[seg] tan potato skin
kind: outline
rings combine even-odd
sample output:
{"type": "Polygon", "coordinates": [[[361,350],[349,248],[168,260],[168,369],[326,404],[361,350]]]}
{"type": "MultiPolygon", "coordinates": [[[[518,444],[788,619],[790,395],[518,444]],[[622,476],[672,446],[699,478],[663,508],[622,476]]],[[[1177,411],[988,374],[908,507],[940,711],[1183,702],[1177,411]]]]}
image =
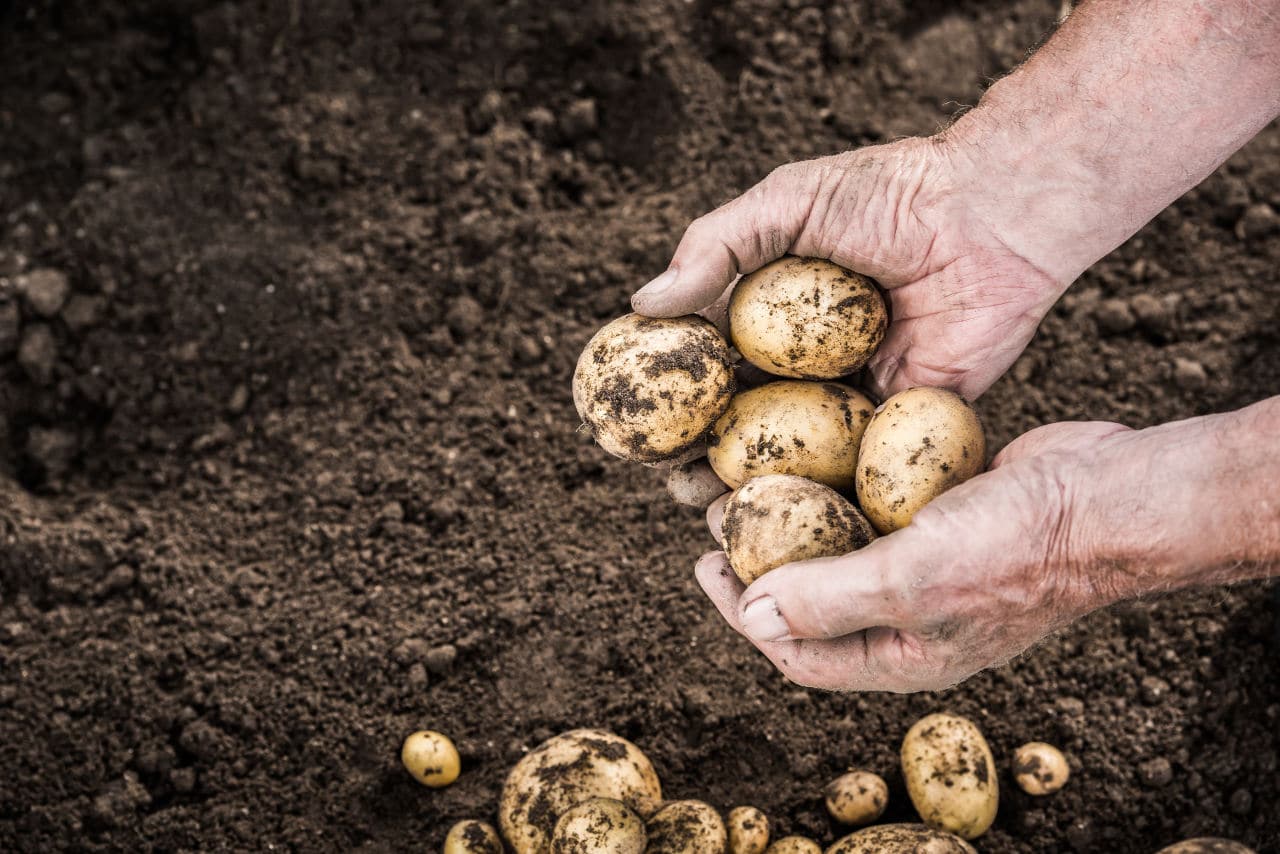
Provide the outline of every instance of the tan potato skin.
{"type": "Polygon", "coordinates": [[[460,757],[456,748],[449,738],[437,732],[424,730],[411,733],[402,744],[401,762],[414,778],[424,785],[434,788],[446,786],[454,782],[460,773],[460,757]]]}
{"type": "Polygon", "coordinates": [[[464,820],[453,825],[446,837],[443,848],[443,854],[502,854],[503,850],[501,841],[496,830],[489,824],[475,820],[464,820]]]}
{"type": "Polygon", "coordinates": [[[798,836],[790,836],[779,839],[767,848],[766,854],[822,854],[822,848],[814,840],[798,836]]]}
{"type": "Polygon", "coordinates": [[[843,555],[863,547],[876,537],[870,524],[854,506],[829,487],[792,475],[766,475],[750,479],[726,501],[722,522],[723,545],[731,567],[742,582],[749,585],[765,573],[785,564],[802,560],[843,555]]]}
{"type": "Polygon", "coordinates": [[[854,486],[859,446],[874,407],[869,398],[854,389],[836,383],[787,380],[770,383],[735,395],[724,414],[715,422],[708,440],[708,460],[718,476],[735,490],[752,477],[768,474],[792,474],[810,479],[837,489],[848,490],[854,486]]]}
{"type": "Polygon", "coordinates": [[[920,387],[909,389],[890,397],[874,414],[862,435],[856,473],[856,491],[860,507],[880,533],[886,534],[907,526],[918,511],[940,494],[980,473],[985,465],[986,445],[981,424],[973,408],[955,393],[944,389],[920,387]]]}
{"type": "Polygon", "coordinates": [[[647,825],[648,843],[645,854],[723,854],[727,847],[727,831],[719,814],[713,807],[703,802],[694,800],[670,801],[650,818],[647,825]]]}
{"type": "Polygon", "coordinates": [[[858,826],[872,823],[882,815],[887,805],[889,794],[887,784],[880,776],[866,770],[855,770],[840,776],[828,784],[824,791],[825,801],[829,813],[837,821],[843,824],[858,826]]]}
{"type": "Polygon", "coordinates": [[[643,821],[622,802],[609,798],[593,798],[577,805],[567,811],[558,819],[552,835],[551,854],[643,854],[646,844],[646,834],[643,821]]]}
{"type": "Polygon", "coordinates": [[[629,314],[610,322],[589,340],[578,361],[572,382],[576,410],[602,448],[618,457],[648,464],[681,461],[696,453],[709,429],[728,405],[736,385],[727,341],[711,323],[696,315],[659,319],[629,314]]]}
{"type": "Polygon", "coordinates": [[[987,742],[977,727],[968,719],[954,715],[939,713],[929,715],[914,724],[905,736],[901,749],[902,768],[909,795],[924,823],[934,828],[952,833],[967,840],[976,838],[985,832],[995,819],[999,801],[998,782],[994,760],[987,742]]]}
{"type": "Polygon", "coordinates": [[[731,809],[726,820],[728,844],[728,854],[764,854],[768,845],[770,830],[768,819],[762,811],[757,808],[749,806],[741,806],[731,809]]]}
{"type": "Polygon", "coordinates": [[[830,379],[851,374],[863,368],[882,342],[888,325],[888,314],[883,298],[872,280],[823,259],[788,256],[771,263],[742,278],[734,288],[728,310],[732,342],[749,362],[776,376],[807,379],[830,379]]]}
{"type": "Polygon", "coordinates": [[[644,818],[652,814],[661,802],[661,789],[656,773],[646,756],[631,742],[601,730],[582,729],[567,732],[544,742],[521,759],[509,774],[503,788],[499,808],[499,825],[504,837],[517,854],[547,854],[556,820],[573,806],[593,797],[615,798],[644,818]]]}
{"type": "Polygon", "coordinates": [[[865,828],[841,839],[826,850],[825,854],[976,854],[975,849],[961,838],[946,832],[933,829],[921,824],[887,824],[865,828]]]}
{"type": "Polygon", "coordinates": [[[1206,837],[1185,840],[1158,850],[1157,854],[1257,854],[1254,850],[1238,842],[1222,838],[1210,838],[1206,837]]]}
{"type": "Polygon", "coordinates": [[[1013,769],[1016,783],[1028,794],[1036,796],[1048,795],[1061,789],[1069,779],[1070,771],[1066,757],[1054,746],[1041,742],[1030,742],[1021,746],[1015,751],[1013,769]]]}

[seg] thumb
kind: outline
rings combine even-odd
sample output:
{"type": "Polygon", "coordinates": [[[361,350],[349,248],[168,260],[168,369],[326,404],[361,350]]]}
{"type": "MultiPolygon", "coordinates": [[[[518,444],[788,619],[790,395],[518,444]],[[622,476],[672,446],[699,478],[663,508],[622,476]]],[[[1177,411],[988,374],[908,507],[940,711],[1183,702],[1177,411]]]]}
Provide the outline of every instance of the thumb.
{"type": "Polygon", "coordinates": [[[710,306],[719,298],[738,275],[751,272],[787,253],[800,235],[821,183],[821,168],[814,162],[783,165],[737,199],[695,220],[686,230],[667,270],[640,289],[632,298],[632,309],[643,315],[665,317],[689,314],[710,306]]]}

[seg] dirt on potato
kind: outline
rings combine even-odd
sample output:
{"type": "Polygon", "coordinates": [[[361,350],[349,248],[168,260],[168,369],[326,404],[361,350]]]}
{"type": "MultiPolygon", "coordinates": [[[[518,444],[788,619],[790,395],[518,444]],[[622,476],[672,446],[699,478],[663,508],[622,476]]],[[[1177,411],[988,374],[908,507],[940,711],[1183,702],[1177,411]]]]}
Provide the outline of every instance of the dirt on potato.
{"type": "MultiPolygon", "coordinates": [[[[1099,612],[1015,661],[937,696],[831,695],[793,687],[725,625],[696,587],[690,567],[711,544],[699,513],[672,505],[657,472],[609,458],[577,427],[569,380],[582,344],[665,265],[686,223],[788,161],[933,130],[1023,56],[1058,16],[1059,0],[938,3],[723,0],[557,3],[149,0],[0,3],[0,849],[19,851],[216,850],[390,851],[437,848],[455,820],[495,817],[502,779],[528,748],[574,727],[604,727],[638,743],[654,761],[669,797],[761,806],[776,830],[829,842],[841,834],[823,808],[823,784],[853,764],[884,775],[891,789],[884,821],[914,821],[896,759],[901,736],[920,716],[943,708],[973,718],[990,741],[1005,785],[997,822],[978,843],[984,852],[1147,851],[1192,835],[1232,837],[1263,852],[1280,850],[1280,670],[1273,582],[1150,598],[1099,612]],[[420,727],[447,733],[463,753],[463,776],[444,790],[424,789],[398,765],[401,740],[420,727]],[[1057,744],[1073,763],[1070,783],[1047,799],[1023,795],[1007,776],[1013,749],[1031,739],[1057,744]]],[[[1013,372],[977,403],[995,449],[1039,423],[1109,418],[1138,426],[1242,406],[1280,391],[1280,131],[1274,126],[1086,275],[1054,309],[1013,372]]]]}

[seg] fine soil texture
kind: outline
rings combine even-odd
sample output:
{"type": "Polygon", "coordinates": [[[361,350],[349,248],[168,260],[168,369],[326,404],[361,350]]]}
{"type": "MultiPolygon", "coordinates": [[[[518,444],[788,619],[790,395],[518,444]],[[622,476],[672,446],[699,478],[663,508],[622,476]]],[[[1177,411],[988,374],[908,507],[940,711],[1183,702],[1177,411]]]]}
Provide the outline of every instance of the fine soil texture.
{"type": "MultiPolygon", "coordinates": [[[[1016,660],[939,695],[831,695],[791,686],[718,618],[692,579],[693,560],[711,545],[699,513],[671,505],[657,472],[607,457],[578,426],[569,382],[579,349],[668,258],[685,225],[785,162],[938,129],[1054,25],[1059,0],[904,2],[657,0],[629,3],[125,0],[0,2],[0,849],[19,851],[436,851],[454,820],[495,817],[503,776],[532,745],[567,729],[598,726],[636,741],[654,761],[668,797],[760,806],[782,833],[835,839],[822,788],[851,765],[883,773],[891,790],[885,821],[912,820],[896,756],[903,733],[924,714],[944,709],[973,717],[990,740],[1004,784],[997,823],[977,844],[984,852],[1151,851],[1180,838],[1213,834],[1280,851],[1280,675],[1272,584],[1155,597],[1099,612],[1016,660]],[[463,776],[447,790],[424,789],[397,764],[401,739],[420,727],[451,734],[463,755],[463,776]],[[1071,759],[1071,782],[1050,798],[1023,796],[1009,777],[1014,747],[1032,739],[1057,744],[1071,759]]],[[[1024,358],[978,403],[995,450],[1026,429],[1061,419],[1113,419],[1136,427],[1241,406],[1280,391],[1280,132],[1274,126],[1081,279],[1048,317],[1024,358]]]]}

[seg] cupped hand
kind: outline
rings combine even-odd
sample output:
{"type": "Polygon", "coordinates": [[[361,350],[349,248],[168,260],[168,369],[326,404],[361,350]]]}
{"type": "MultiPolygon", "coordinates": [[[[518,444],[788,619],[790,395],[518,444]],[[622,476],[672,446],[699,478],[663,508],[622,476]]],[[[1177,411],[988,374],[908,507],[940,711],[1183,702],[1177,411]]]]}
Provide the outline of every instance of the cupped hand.
{"type": "MultiPolygon", "coordinates": [[[[1086,463],[1110,442],[1131,431],[1117,423],[1058,423],[1033,430],[1006,447],[994,460],[991,470],[943,494],[920,511],[908,526],[846,556],[796,563],[775,569],[744,589],[721,551],[705,555],[696,566],[697,579],[725,619],[793,681],[814,688],[906,692],[944,689],[987,667],[1000,664],[1077,618],[1120,597],[1117,580],[1109,577],[1106,563],[1092,558],[1085,513],[1077,512],[1077,479],[1087,471],[1086,463]]],[[[718,540],[722,500],[708,509],[708,520],[718,540]]]]}

